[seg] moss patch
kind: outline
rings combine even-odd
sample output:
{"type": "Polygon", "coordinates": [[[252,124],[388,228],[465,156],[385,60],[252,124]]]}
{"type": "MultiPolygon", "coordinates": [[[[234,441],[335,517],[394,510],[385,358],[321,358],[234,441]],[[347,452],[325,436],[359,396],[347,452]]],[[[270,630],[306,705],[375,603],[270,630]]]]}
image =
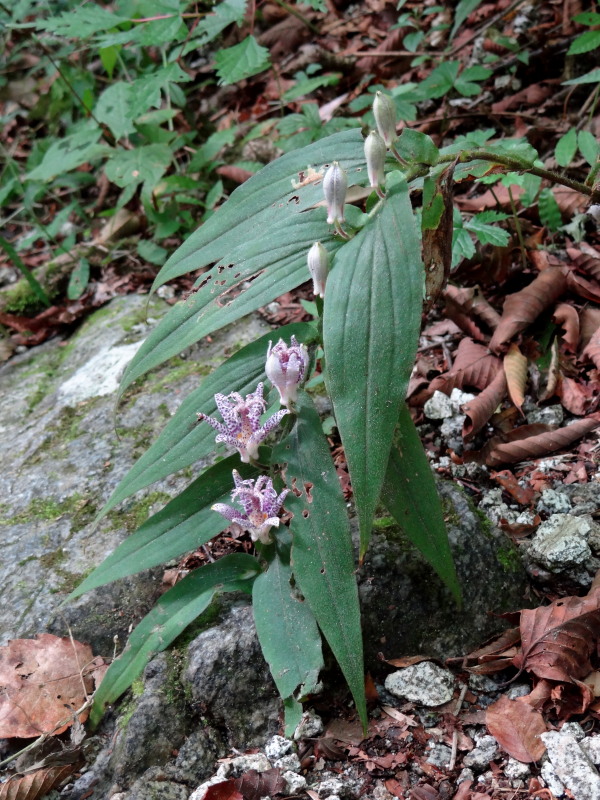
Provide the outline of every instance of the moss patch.
{"type": "Polygon", "coordinates": [[[153,491],[144,498],[136,503],[129,504],[125,509],[116,511],[111,511],[107,516],[112,526],[117,529],[124,527],[128,532],[132,532],[138,528],[148,519],[151,507],[157,503],[166,504],[171,498],[168,494],[158,491],[153,491]]]}
{"type": "Polygon", "coordinates": [[[81,494],[75,493],[64,501],[58,502],[52,499],[40,498],[33,499],[27,508],[18,514],[6,514],[0,515],[0,526],[25,523],[37,520],[54,521],[67,514],[72,515],[72,527],[82,527],[94,517],[95,508],[88,498],[84,498],[81,494]]]}
{"type": "Polygon", "coordinates": [[[37,296],[29,284],[25,279],[20,279],[12,286],[2,293],[6,301],[5,309],[6,312],[19,315],[32,316],[44,309],[45,305],[37,296]]]}

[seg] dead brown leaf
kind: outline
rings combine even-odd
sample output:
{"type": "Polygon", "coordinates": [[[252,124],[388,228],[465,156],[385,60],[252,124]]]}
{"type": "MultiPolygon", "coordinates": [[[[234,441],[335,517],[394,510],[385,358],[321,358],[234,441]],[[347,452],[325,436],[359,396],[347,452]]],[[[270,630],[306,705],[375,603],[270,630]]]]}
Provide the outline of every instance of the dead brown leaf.
{"type": "Polygon", "coordinates": [[[555,601],[548,606],[522,610],[520,623],[522,650],[513,660],[515,667],[531,672],[539,678],[570,683],[581,680],[591,671],[590,655],[596,650],[600,633],[600,591],[597,590],[584,597],[566,597],[555,601]]]}
{"type": "Polygon", "coordinates": [[[600,303],[600,285],[594,281],[588,280],[570,271],[567,276],[567,280],[568,288],[573,292],[577,294],[584,299],[596,303],[600,303]]]}
{"type": "Polygon", "coordinates": [[[461,389],[466,386],[479,389],[485,389],[494,379],[502,369],[502,363],[497,357],[490,353],[486,347],[475,342],[469,338],[463,338],[458,346],[454,363],[451,370],[431,381],[429,388],[431,395],[436,389],[449,395],[455,387],[461,389]]]}
{"type": "Polygon", "coordinates": [[[556,392],[564,408],[576,416],[583,416],[595,408],[598,402],[598,389],[592,385],[563,376],[561,376],[556,392]]]}
{"type": "Polygon", "coordinates": [[[537,761],[542,757],[546,749],[543,741],[539,738],[541,734],[546,732],[547,728],[542,715],[540,711],[534,709],[524,698],[510,699],[505,695],[486,709],[486,724],[489,731],[507,753],[519,761],[526,763],[537,761]]]}
{"type": "MultiPolygon", "coordinates": [[[[493,187],[493,191],[489,189],[479,196],[471,198],[461,197],[456,197],[456,203],[461,210],[476,213],[485,210],[498,208],[511,209],[511,201],[508,188],[501,184],[499,184],[493,187]]],[[[524,191],[523,187],[515,186],[511,186],[512,197],[515,201],[522,195],[524,191]]]]}
{"type": "Polygon", "coordinates": [[[509,493],[516,502],[522,505],[529,505],[532,503],[535,493],[531,487],[522,487],[513,473],[507,470],[496,472],[492,472],[491,476],[505,491],[509,493]]]}
{"type": "Polygon", "coordinates": [[[559,303],[555,310],[552,318],[554,322],[562,326],[564,331],[562,338],[565,344],[565,349],[572,353],[576,353],[579,340],[579,316],[576,309],[572,306],[565,303],[559,303]]]}
{"type": "MultiPolygon", "coordinates": [[[[0,647],[0,737],[7,738],[15,737],[26,738],[36,737],[43,733],[60,734],[72,724],[71,714],[82,706],[93,689],[93,682],[89,671],[93,668],[94,658],[90,647],[77,641],[48,634],[41,634],[35,639],[23,639],[11,640],[8,645],[0,647]]],[[[84,711],[79,717],[81,722],[85,721],[88,712],[84,711]]]]}
{"type": "Polygon", "coordinates": [[[506,377],[504,371],[500,370],[489,385],[475,398],[461,407],[466,416],[462,432],[463,439],[468,442],[490,419],[505,396],[507,391],[506,377]]]}
{"type": "Polygon", "coordinates": [[[550,453],[568,446],[578,439],[586,435],[600,425],[600,413],[596,412],[581,420],[555,430],[548,430],[546,425],[528,425],[517,429],[505,438],[493,437],[480,452],[469,451],[464,454],[464,461],[475,461],[494,467],[542,457],[550,453]]]}
{"type": "Polygon", "coordinates": [[[60,785],[76,768],[75,764],[56,766],[38,770],[25,775],[19,775],[12,777],[0,786],[0,800],[40,800],[44,797],[54,788],[60,785]]]}
{"type": "Polygon", "coordinates": [[[227,780],[208,787],[208,789],[205,795],[205,800],[244,800],[243,795],[238,790],[236,784],[236,780],[227,780]]]}
{"type": "Polygon", "coordinates": [[[590,360],[600,369],[600,326],[594,333],[593,333],[583,351],[582,356],[590,360]]]}
{"type": "Polygon", "coordinates": [[[499,352],[503,345],[507,342],[517,333],[523,330],[539,316],[543,310],[554,304],[567,288],[567,278],[566,269],[558,267],[549,267],[535,277],[533,281],[521,291],[508,296],[505,301],[501,320],[492,337],[489,346],[493,352],[499,352]]]}
{"type": "Polygon", "coordinates": [[[528,359],[522,353],[517,344],[511,343],[503,361],[504,369],[509,397],[517,409],[522,412],[522,406],[525,396],[525,389],[527,381],[528,359]]]}

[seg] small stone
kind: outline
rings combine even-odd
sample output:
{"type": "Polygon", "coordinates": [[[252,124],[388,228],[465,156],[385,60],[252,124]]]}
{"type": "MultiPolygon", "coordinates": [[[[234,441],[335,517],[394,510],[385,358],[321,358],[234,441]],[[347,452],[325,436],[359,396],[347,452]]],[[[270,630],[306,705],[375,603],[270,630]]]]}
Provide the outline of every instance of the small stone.
{"type": "Polygon", "coordinates": [[[301,768],[301,763],[297,753],[290,753],[273,761],[273,766],[283,771],[289,771],[298,772],[301,768]]]}
{"type": "Polygon", "coordinates": [[[536,507],[538,513],[557,514],[567,514],[571,511],[572,507],[570,498],[565,494],[552,489],[544,489],[536,507]]]}
{"type": "Polygon", "coordinates": [[[426,417],[430,419],[444,419],[452,417],[454,413],[453,406],[450,397],[441,392],[436,390],[431,397],[424,403],[424,412],[426,417]]]}
{"type": "Polygon", "coordinates": [[[555,798],[560,798],[564,796],[565,788],[564,786],[558,777],[552,765],[548,760],[542,764],[541,771],[541,775],[547,787],[555,798]]]}
{"type": "Polygon", "coordinates": [[[470,674],[468,680],[469,688],[476,692],[490,693],[494,693],[498,691],[498,687],[497,683],[485,675],[470,674]]]}
{"type": "Polygon", "coordinates": [[[506,692],[506,696],[510,699],[516,699],[527,695],[531,693],[531,686],[525,683],[515,683],[508,688],[506,692]]]}
{"type": "Polygon", "coordinates": [[[294,740],[297,741],[304,738],[313,738],[320,735],[324,729],[323,723],[320,717],[310,710],[303,713],[302,718],[294,733],[294,740]]]}
{"type": "Polygon", "coordinates": [[[288,754],[292,751],[293,745],[292,741],[276,734],[267,743],[264,749],[266,757],[272,762],[288,754]]]}
{"type": "Polygon", "coordinates": [[[330,797],[333,795],[341,796],[344,792],[344,784],[341,780],[334,778],[328,778],[317,785],[315,790],[320,798],[325,798],[330,797]]]}
{"type": "Polygon", "coordinates": [[[282,772],[282,776],[286,783],[286,792],[291,795],[297,794],[306,788],[307,782],[304,777],[291,770],[282,772]]]}
{"type": "Polygon", "coordinates": [[[483,735],[477,741],[477,745],[473,750],[466,754],[463,760],[463,764],[467,767],[482,770],[489,767],[490,762],[494,760],[498,754],[498,745],[494,737],[487,735],[483,735]]]}
{"type": "Polygon", "coordinates": [[[426,760],[430,764],[439,768],[443,768],[448,767],[451,761],[452,753],[451,748],[445,745],[437,743],[434,743],[430,749],[430,753],[426,760]]]}
{"type": "Polygon", "coordinates": [[[468,768],[463,768],[458,776],[457,781],[457,785],[466,781],[474,781],[475,776],[472,770],[468,768]]]}
{"type": "MultiPolygon", "coordinates": [[[[526,780],[530,774],[530,766],[511,757],[509,757],[508,761],[504,768],[504,774],[513,782],[520,782],[526,780]]],[[[513,786],[515,788],[514,783],[513,786]]]]}
{"type": "Polygon", "coordinates": [[[271,763],[263,753],[258,753],[254,754],[247,754],[225,760],[220,766],[217,774],[224,773],[224,778],[234,778],[239,777],[250,770],[254,770],[260,773],[268,770],[272,768],[271,763]]]}
{"type": "Polygon", "coordinates": [[[433,707],[445,704],[452,699],[454,688],[454,677],[451,672],[431,662],[425,661],[397,671],[388,675],[385,681],[385,688],[395,696],[419,703],[424,706],[433,707]]]}
{"type": "Polygon", "coordinates": [[[589,758],[572,735],[554,731],[550,731],[540,736],[546,746],[548,758],[561,784],[578,800],[600,800],[600,775],[589,758]]]}
{"type": "Polygon", "coordinates": [[[565,722],[561,728],[559,732],[562,735],[570,735],[574,737],[577,742],[581,742],[586,736],[585,732],[579,723],[575,722],[565,722]]]}
{"type": "Polygon", "coordinates": [[[561,405],[554,405],[541,408],[535,407],[526,414],[527,423],[531,424],[540,423],[559,426],[563,423],[564,417],[564,412],[561,405]]]}
{"type": "Polygon", "coordinates": [[[600,736],[595,736],[591,737],[587,737],[580,741],[580,745],[590,760],[596,765],[600,765],[600,736]]]}
{"type": "Polygon", "coordinates": [[[591,552],[587,539],[592,528],[589,519],[585,516],[575,517],[570,514],[553,514],[548,520],[540,525],[535,535],[526,547],[529,555],[533,560],[552,571],[560,571],[585,564],[591,556],[591,552]]]}

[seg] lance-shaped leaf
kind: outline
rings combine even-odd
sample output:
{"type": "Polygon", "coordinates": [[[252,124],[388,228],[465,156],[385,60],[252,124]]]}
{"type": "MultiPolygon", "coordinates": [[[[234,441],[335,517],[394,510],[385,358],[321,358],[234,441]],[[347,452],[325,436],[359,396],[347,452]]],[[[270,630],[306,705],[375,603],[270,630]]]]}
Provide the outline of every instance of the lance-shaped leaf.
{"type": "Polygon", "coordinates": [[[415,358],[420,325],[423,291],[423,269],[419,239],[406,184],[403,179],[375,211],[369,223],[347,244],[336,253],[326,288],[324,304],[324,344],[327,361],[326,381],[332,401],[348,464],[360,525],[361,557],[367,549],[373,516],[384,478],[394,430],[415,358]]]}
{"type": "MultiPolygon", "coordinates": [[[[100,518],[122,501],[139,490],[190,465],[212,453],[215,448],[215,432],[208,424],[197,424],[197,413],[202,412],[210,416],[216,413],[215,394],[237,392],[243,395],[255,390],[258,382],[265,380],[264,368],[269,341],[275,337],[269,333],[237,352],[203,380],[199,388],[189,394],[153,444],[138,460],[119,484],[99,514],[100,518]]],[[[295,323],[278,329],[277,335],[287,341],[294,335],[299,342],[309,342],[315,334],[315,327],[309,323],[295,323]]]]}
{"type": "Polygon", "coordinates": [[[314,241],[323,241],[331,253],[341,245],[333,240],[331,231],[325,220],[325,210],[317,209],[287,219],[281,227],[263,230],[262,235],[230,251],[209,271],[198,278],[194,290],[187,299],[176,304],[149,335],[125,371],[120,388],[120,395],[138,377],[202,338],[262,306],[306,281],[308,277],[307,254],[314,241]]]}
{"type": "Polygon", "coordinates": [[[299,392],[297,421],[289,436],[273,450],[273,463],[284,464],[286,484],[291,490],[284,505],[293,515],[290,525],[293,543],[291,560],[294,576],[347,680],[362,722],[366,727],[366,708],[363,674],[363,654],[358,593],[354,572],[355,566],[347,512],[342,491],[316,409],[306,393],[299,392]]]}
{"type": "Polygon", "coordinates": [[[394,517],[404,533],[431,565],[452,592],[459,604],[461,600],[461,589],[457,577],[444,521],[443,512],[432,472],[418,434],[406,405],[402,404],[397,430],[397,445],[392,447],[382,492],[382,501],[394,517]]]}
{"type": "Polygon", "coordinates": [[[253,585],[253,610],[259,642],[279,692],[284,702],[286,722],[285,736],[292,736],[301,718],[302,708],[297,698],[314,691],[323,665],[321,639],[314,616],[309,606],[292,586],[292,573],[290,565],[290,550],[291,538],[284,528],[277,536],[276,550],[266,572],[258,576],[253,585]]]}
{"type": "Polygon", "coordinates": [[[163,650],[198,616],[206,609],[217,592],[240,591],[250,592],[253,580],[261,571],[256,559],[246,554],[232,554],[193,572],[164,594],[149,614],[139,623],[130,636],[124,652],[111,664],[95,694],[90,720],[93,727],[98,723],[106,706],[116,700],[142,672],[147,662],[157,653],[163,650]]]}
{"type": "Polygon", "coordinates": [[[208,469],[160,511],[152,516],[118,546],[69,596],[67,600],[73,599],[88,591],[116,580],[159,565],[184,553],[194,550],[214,537],[230,524],[225,518],[210,509],[215,502],[229,502],[233,484],[232,471],[236,468],[244,479],[257,477],[259,473],[258,467],[240,463],[239,456],[233,455],[208,469]]]}

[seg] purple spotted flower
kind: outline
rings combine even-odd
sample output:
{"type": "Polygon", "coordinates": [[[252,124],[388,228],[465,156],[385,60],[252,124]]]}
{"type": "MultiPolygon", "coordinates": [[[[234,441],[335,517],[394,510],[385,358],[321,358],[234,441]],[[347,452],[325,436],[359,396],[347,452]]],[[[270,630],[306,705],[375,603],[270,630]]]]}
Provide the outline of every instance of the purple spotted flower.
{"type": "Polygon", "coordinates": [[[263,384],[259,383],[255,392],[248,395],[244,399],[237,391],[228,395],[216,394],[215,401],[218,409],[223,419],[222,423],[202,413],[198,414],[198,421],[206,420],[217,432],[216,442],[223,442],[238,449],[242,462],[248,463],[251,458],[257,458],[259,445],[277,425],[283,417],[290,412],[286,410],[279,411],[269,418],[264,425],[260,425],[260,416],[265,411],[266,405],[263,395],[263,384]]]}
{"type": "Polygon", "coordinates": [[[233,469],[233,476],[235,487],[230,498],[244,508],[243,512],[237,508],[221,503],[216,503],[211,509],[219,513],[232,523],[232,527],[249,532],[253,541],[259,541],[266,544],[271,543],[270,528],[279,527],[280,521],[277,515],[280,511],[288,491],[284,490],[278,495],[273,486],[272,480],[265,476],[261,476],[255,480],[243,480],[237,471],[233,469]]]}
{"type": "Polygon", "coordinates": [[[265,368],[265,373],[273,385],[279,392],[281,404],[289,407],[291,403],[296,401],[298,386],[304,379],[309,360],[308,352],[305,344],[299,344],[292,334],[290,347],[282,339],[273,347],[270,341],[265,368]]]}

